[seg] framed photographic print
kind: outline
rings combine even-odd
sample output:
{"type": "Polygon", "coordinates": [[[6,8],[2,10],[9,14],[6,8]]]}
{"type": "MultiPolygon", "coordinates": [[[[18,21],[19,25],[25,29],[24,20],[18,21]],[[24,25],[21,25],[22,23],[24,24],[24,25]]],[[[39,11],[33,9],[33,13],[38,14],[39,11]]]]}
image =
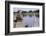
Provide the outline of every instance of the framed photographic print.
{"type": "Polygon", "coordinates": [[[5,35],[10,35],[23,34],[27,34],[40,33],[44,33],[44,18],[45,20],[44,15],[45,17],[44,12],[45,12],[44,3],[40,3],[39,1],[39,3],[35,2],[25,2],[13,1],[5,1],[5,35]]]}

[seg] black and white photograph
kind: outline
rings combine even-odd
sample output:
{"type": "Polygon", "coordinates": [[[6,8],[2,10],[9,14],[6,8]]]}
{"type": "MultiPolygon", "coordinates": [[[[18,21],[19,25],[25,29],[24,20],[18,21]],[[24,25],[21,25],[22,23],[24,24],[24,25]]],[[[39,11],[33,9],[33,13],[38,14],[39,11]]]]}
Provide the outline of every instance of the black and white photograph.
{"type": "Polygon", "coordinates": [[[32,2],[20,2],[14,1],[16,2],[11,1],[7,1],[7,3],[5,0],[5,7],[6,5],[5,11],[6,9],[5,14],[5,19],[6,17],[5,23],[6,21],[5,26],[5,31],[6,29],[5,34],[7,35],[8,34],[12,35],[15,34],[13,35],[18,34],[24,34],[33,33],[31,34],[36,33],[44,33],[44,3],[40,3],[32,2]]]}

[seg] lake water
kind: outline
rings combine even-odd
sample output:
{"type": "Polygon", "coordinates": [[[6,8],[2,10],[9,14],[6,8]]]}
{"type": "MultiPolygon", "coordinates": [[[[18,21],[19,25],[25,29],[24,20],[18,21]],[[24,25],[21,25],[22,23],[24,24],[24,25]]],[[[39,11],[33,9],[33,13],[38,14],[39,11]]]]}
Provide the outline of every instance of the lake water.
{"type": "Polygon", "coordinates": [[[28,27],[38,27],[39,25],[39,18],[35,16],[30,17],[32,16],[24,16],[26,17],[21,17],[23,18],[22,22],[17,23],[19,22],[15,23],[14,22],[14,26],[19,27],[26,27],[24,26],[28,25],[28,27]]]}
{"type": "Polygon", "coordinates": [[[29,17],[31,16],[26,16],[22,18],[24,19],[22,21],[23,25],[28,25],[28,27],[37,26],[39,26],[39,18],[35,16],[29,17]]]}

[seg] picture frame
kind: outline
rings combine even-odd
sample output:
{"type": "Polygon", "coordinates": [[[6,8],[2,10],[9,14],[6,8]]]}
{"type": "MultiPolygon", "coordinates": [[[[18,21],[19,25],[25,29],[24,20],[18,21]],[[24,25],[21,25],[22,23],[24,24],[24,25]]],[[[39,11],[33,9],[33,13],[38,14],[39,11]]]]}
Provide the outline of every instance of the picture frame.
{"type": "MultiPolygon", "coordinates": [[[[20,1],[5,1],[5,35],[17,35],[17,34],[35,34],[35,33],[44,33],[45,29],[44,29],[45,27],[44,26],[45,25],[45,4],[44,3],[40,3],[40,2],[20,2],[20,1]],[[29,10],[29,8],[32,10],[31,8],[36,8],[36,9],[39,9],[40,12],[39,14],[41,14],[41,15],[39,15],[41,17],[40,23],[41,22],[41,25],[42,27],[41,28],[38,28],[36,29],[36,28],[34,28],[32,29],[32,28],[31,29],[30,28],[24,28],[24,29],[22,28],[21,29],[19,28],[15,30],[15,29],[11,29],[11,27],[10,26],[12,25],[12,23],[13,22],[11,18],[14,17],[11,14],[10,12],[12,12],[12,5],[14,8],[13,10],[15,9],[16,10],[17,9],[18,10],[19,9],[20,10],[20,7],[22,11],[22,7],[23,7],[23,9],[27,10],[28,9],[29,10]],[[10,17],[10,15],[13,17],[10,17]],[[10,22],[11,20],[12,22],[10,22]],[[28,5],[30,5],[28,6],[28,5]],[[41,8],[40,7],[41,6],[41,8]],[[25,8],[26,7],[26,9],[25,8]],[[40,9],[42,9],[40,10],[40,9]],[[18,30],[20,30],[18,31],[18,30]],[[32,30],[30,31],[30,30],[32,30]],[[28,8],[27,8],[28,7],[28,8]],[[36,8],[37,7],[37,8],[36,8]],[[42,16],[42,17],[41,16],[42,16]],[[42,21],[42,22],[41,21],[42,21]],[[33,30],[33,31],[32,31],[33,30]],[[34,31],[35,30],[35,31],[34,31]]],[[[36,11],[33,11],[36,12],[36,11]]],[[[26,26],[27,27],[27,26],[26,26]]]]}

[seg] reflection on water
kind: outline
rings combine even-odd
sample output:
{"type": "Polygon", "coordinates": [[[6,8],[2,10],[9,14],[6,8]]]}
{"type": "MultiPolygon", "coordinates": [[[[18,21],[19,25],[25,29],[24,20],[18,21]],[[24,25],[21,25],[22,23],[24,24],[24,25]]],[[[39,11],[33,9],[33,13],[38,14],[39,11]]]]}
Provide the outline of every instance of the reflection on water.
{"type": "Polygon", "coordinates": [[[25,24],[23,25],[27,25],[31,27],[32,25],[32,17],[26,16],[22,18],[24,19],[21,21],[25,24]]]}
{"type": "Polygon", "coordinates": [[[39,25],[39,18],[35,16],[29,17],[31,16],[27,16],[23,17],[22,23],[23,21],[24,25],[28,25],[28,27],[37,26],[39,25]]]}
{"type": "Polygon", "coordinates": [[[38,27],[39,25],[39,18],[35,16],[30,16],[32,17],[28,16],[22,17],[23,20],[21,21],[23,22],[19,22],[15,23],[14,21],[14,27],[38,27]]]}

